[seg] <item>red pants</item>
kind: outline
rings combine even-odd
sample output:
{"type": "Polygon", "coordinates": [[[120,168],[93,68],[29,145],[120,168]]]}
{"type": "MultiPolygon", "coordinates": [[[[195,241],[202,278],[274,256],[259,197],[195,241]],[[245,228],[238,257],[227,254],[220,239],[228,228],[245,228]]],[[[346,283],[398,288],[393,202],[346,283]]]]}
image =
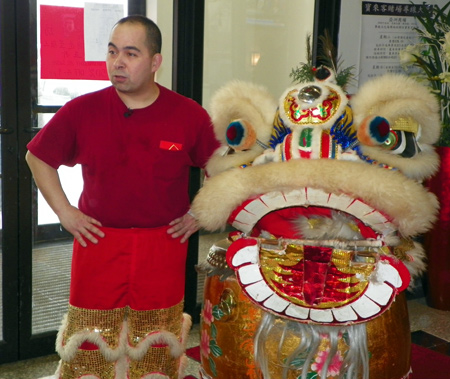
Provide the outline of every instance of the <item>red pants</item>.
{"type": "Polygon", "coordinates": [[[75,241],[72,262],[72,277],[70,293],[70,304],[76,307],[102,310],[120,308],[127,306],[135,310],[146,310],[168,308],[183,301],[185,284],[185,266],[187,251],[187,243],[180,243],[180,239],[174,239],[167,232],[168,226],[158,228],[146,229],[127,229],[101,228],[105,234],[105,238],[100,238],[98,244],[89,243],[85,249],[75,241]]]}
{"type": "Polygon", "coordinates": [[[106,235],[96,244],[89,243],[85,249],[75,242],[72,263],[72,278],[69,311],[62,324],[57,341],[57,350],[62,358],[56,377],[67,379],[78,379],[85,377],[100,379],[138,379],[154,377],[169,379],[181,378],[185,360],[184,351],[191,318],[183,313],[187,244],[181,244],[179,239],[173,239],[167,232],[168,227],[150,229],[123,229],[101,228],[106,235]]]}

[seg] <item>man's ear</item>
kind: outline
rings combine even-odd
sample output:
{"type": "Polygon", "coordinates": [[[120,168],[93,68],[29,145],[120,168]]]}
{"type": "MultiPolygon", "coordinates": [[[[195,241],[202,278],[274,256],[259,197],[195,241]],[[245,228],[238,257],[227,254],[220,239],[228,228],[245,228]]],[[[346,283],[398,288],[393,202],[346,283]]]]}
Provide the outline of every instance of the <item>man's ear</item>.
{"type": "Polygon", "coordinates": [[[152,72],[156,72],[158,70],[162,63],[162,55],[158,53],[157,53],[153,55],[152,60],[152,72]]]}

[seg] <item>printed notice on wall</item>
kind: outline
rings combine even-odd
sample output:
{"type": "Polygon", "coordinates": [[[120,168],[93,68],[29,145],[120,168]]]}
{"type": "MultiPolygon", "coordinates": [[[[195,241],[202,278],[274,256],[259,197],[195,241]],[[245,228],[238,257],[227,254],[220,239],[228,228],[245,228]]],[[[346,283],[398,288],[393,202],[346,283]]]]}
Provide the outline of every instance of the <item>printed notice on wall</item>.
{"type": "Polygon", "coordinates": [[[123,11],[115,4],[102,4],[98,6],[94,4],[86,4],[88,10],[78,7],[55,6],[45,5],[40,5],[40,71],[41,79],[108,80],[105,62],[108,41],[112,25],[123,16],[123,11]],[[92,54],[93,49],[97,49],[97,54],[92,54]]]}
{"type": "Polygon", "coordinates": [[[405,4],[399,4],[388,2],[376,2],[362,1],[362,26],[359,83],[361,84],[368,80],[386,73],[405,73],[400,64],[399,53],[409,45],[417,44],[417,34],[412,29],[418,26],[415,18],[420,12],[423,5],[405,4]]]}
{"type": "Polygon", "coordinates": [[[124,8],[122,4],[111,4],[85,3],[84,10],[84,31],[85,53],[85,61],[104,61],[106,57],[108,43],[111,30],[115,23],[124,16],[124,8]]]}

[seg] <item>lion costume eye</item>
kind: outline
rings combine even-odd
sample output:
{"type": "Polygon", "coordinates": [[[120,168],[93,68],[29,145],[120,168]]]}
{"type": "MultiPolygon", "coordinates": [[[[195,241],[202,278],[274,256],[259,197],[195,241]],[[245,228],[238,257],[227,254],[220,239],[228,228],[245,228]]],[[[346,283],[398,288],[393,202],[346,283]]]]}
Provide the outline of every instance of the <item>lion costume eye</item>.
{"type": "Polygon", "coordinates": [[[391,130],[388,137],[382,146],[394,154],[399,155],[405,158],[410,158],[421,152],[416,141],[414,133],[396,130],[391,130]]]}
{"type": "Polygon", "coordinates": [[[398,147],[401,142],[401,133],[391,129],[389,134],[383,146],[388,149],[390,150],[394,150],[398,148],[398,147]],[[400,137],[399,134],[400,133],[400,137]]]}

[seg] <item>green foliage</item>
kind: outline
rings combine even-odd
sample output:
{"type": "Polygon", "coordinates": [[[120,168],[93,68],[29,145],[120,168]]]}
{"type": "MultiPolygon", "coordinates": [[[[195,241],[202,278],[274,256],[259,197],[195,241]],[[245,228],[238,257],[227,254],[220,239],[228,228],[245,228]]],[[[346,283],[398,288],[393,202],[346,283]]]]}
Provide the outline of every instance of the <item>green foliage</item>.
{"type": "Polygon", "coordinates": [[[301,63],[300,66],[296,67],[297,68],[292,69],[291,74],[289,75],[294,83],[302,83],[314,81],[313,68],[314,67],[310,64],[306,63],[301,63]]]}
{"type": "MultiPolygon", "coordinates": [[[[336,49],[333,44],[330,35],[326,29],[323,35],[319,37],[321,49],[318,57],[323,64],[335,72],[336,84],[343,88],[345,90],[346,86],[354,79],[354,66],[343,68],[341,60],[337,55],[336,49]]],[[[290,77],[294,83],[304,83],[314,81],[314,71],[315,67],[313,64],[311,50],[311,36],[308,34],[306,43],[307,47],[307,62],[302,62],[296,67],[291,70],[290,77]]]]}
{"type": "Polygon", "coordinates": [[[450,146],[450,90],[449,86],[450,80],[449,66],[450,62],[450,1],[443,6],[425,4],[421,9],[421,13],[415,17],[421,26],[414,29],[418,36],[420,42],[414,46],[409,46],[400,56],[403,66],[407,72],[421,82],[427,81],[432,92],[436,95],[441,106],[441,119],[443,127],[440,139],[437,145],[444,146],[450,146]]]}

